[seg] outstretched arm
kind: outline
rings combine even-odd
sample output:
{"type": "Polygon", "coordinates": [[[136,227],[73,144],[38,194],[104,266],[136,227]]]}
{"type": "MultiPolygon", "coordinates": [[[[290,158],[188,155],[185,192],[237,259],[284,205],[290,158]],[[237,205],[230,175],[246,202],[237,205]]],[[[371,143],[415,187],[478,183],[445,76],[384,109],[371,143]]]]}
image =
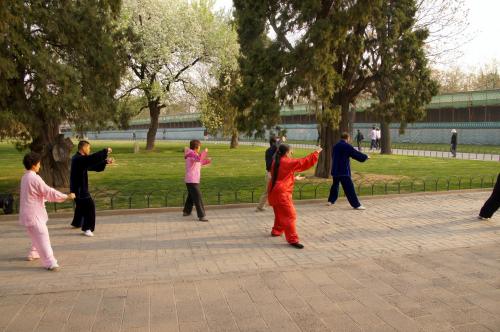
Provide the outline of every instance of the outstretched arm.
{"type": "Polygon", "coordinates": [[[107,163],[107,161],[105,160],[93,165],[92,165],[88,167],[88,171],[90,171],[101,172],[105,170],[107,163]]]}
{"type": "Polygon", "coordinates": [[[351,146],[350,149],[350,157],[360,162],[363,162],[367,160],[368,158],[368,156],[367,155],[363,153],[358,151],[351,146]]]}
{"type": "Polygon", "coordinates": [[[97,152],[89,155],[87,156],[81,156],[80,155],[79,160],[83,165],[84,166],[89,169],[95,167],[105,161],[108,155],[108,149],[104,149],[102,150],[97,152]]]}
{"type": "Polygon", "coordinates": [[[316,151],[303,158],[297,159],[294,161],[296,162],[294,166],[294,172],[301,172],[306,170],[312,167],[317,162],[319,154],[319,151],[316,151]]]}
{"type": "Polygon", "coordinates": [[[41,177],[38,177],[36,185],[36,188],[38,192],[43,198],[45,200],[51,202],[62,202],[68,199],[68,195],[65,194],[60,192],[53,188],[52,188],[45,183],[41,177]]]}

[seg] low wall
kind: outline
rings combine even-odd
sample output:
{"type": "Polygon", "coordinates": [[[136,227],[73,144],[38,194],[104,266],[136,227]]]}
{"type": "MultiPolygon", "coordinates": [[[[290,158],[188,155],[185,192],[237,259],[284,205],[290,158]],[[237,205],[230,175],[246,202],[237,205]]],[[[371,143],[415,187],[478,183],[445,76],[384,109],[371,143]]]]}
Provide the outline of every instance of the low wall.
{"type": "MultiPolygon", "coordinates": [[[[399,134],[399,125],[395,124],[391,124],[391,133],[392,141],[396,143],[450,143],[451,129],[456,129],[458,133],[458,140],[459,144],[493,145],[500,145],[500,123],[438,123],[424,124],[419,123],[409,125],[404,134],[399,134]]],[[[204,128],[170,128],[165,130],[159,129],[156,135],[156,139],[161,140],[180,140],[203,139],[204,128]]],[[[142,140],[146,139],[147,129],[130,129],[128,130],[113,130],[87,133],[88,139],[125,140],[132,140],[134,131],[137,140],[142,140]]],[[[318,136],[316,124],[284,124],[280,127],[287,129],[287,135],[290,140],[295,140],[316,141],[318,136]]],[[[365,140],[369,140],[369,135],[372,125],[371,123],[355,123],[353,127],[355,132],[359,128],[365,137],[365,140]]],[[[71,131],[65,134],[71,136],[71,131]]]]}

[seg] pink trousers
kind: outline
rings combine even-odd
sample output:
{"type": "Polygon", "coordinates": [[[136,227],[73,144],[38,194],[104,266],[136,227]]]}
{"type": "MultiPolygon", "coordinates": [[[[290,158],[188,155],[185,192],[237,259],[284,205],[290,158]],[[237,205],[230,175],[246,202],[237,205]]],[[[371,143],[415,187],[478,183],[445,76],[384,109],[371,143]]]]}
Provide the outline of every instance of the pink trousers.
{"type": "Polygon", "coordinates": [[[35,223],[35,225],[26,227],[26,230],[31,240],[31,246],[30,250],[28,254],[28,258],[40,258],[43,266],[46,268],[58,263],[54,256],[50,241],[47,225],[43,223],[35,223]]]}

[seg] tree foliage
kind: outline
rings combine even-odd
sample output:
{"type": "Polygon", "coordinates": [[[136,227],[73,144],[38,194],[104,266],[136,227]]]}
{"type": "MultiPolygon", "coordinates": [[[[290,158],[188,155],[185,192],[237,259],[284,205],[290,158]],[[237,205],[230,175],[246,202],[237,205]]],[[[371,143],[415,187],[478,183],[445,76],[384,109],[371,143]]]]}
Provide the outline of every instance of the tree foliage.
{"type": "Polygon", "coordinates": [[[135,38],[130,40],[127,46],[129,62],[129,74],[122,87],[122,98],[134,93],[145,97],[144,107],[149,109],[151,122],[148,133],[147,149],[153,149],[158,123],[158,118],[161,111],[170,105],[189,100],[195,105],[214,83],[218,70],[234,60],[234,55],[238,51],[235,33],[232,28],[228,16],[223,12],[214,12],[212,1],[162,0],[125,0],[121,23],[134,32],[135,38]]]}
{"type": "Polygon", "coordinates": [[[381,123],[382,137],[382,143],[381,152],[385,154],[391,154],[389,123],[394,122],[400,122],[403,131],[406,124],[419,120],[425,115],[425,107],[437,92],[438,87],[437,82],[431,79],[431,74],[424,46],[429,32],[422,28],[416,28],[416,7],[413,0],[401,0],[395,1],[387,0],[378,8],[373,33],[376,34],[377,41],[373,50],[371,62],[373,72],[377,72],[377,78],[373,84],[373,95],[378,102],[371,108],[379,117],[381,123]]]}
{"type": "MultiPolygon", "coordinates": [[[[425,30],[413,32],[415,24],[415,1],[403,1],[400,7],[406,10],[388,11],[392,1],[308,0],[262,0],[258,1],[234,0],[235,14],[238,25],[238,35],[241,48],[240,64],[243,82],[237,92],[240,107],[239,127],[249,132],[261,132],[265,127],[269,128],[279,121],[279,103],[293,102],[297,98],[305,98],[318,105],[317,118],[319,122],[320,142],[324,149],[319,159],[316,175],[324,177],[329,176],[331,147],[342,131],[350,131],[354,115],[349,109],[361,93],[372,90],[374,85],[386,78],[393,88],[395,80],[403,83],[403,75],[412,75],[410,68],[423,67],[422,76],[428,70],[422,42],[426,37],[425,30]],[[404,21],[405,26],[395,33],[381,30],[388,21],[404,21]],[[389,54],[386,60],[393,62],[381,65],[380,54],[384,50],[389,54]],[[390,66],[406,67],[399,73],[389,70],[390,66]],[[399,47],[399,53],[406,52],[394,57],[394,47],[399,47]],[[270,31],[274,37],[269,39],[270,31]]],[[[407,84],[407,91],[415,96],[424,94],[422,86],[407,84]]],[[[414,83],[423,76],[412,78],[414,83]]],[[[400,104],[405,99],[400,97],[400,104]]]]}
{"type": "Polygon", "coordinates": [[[125,67],[125,60],[121,42],[125,33],[116,26],[115,19],[120,9],[120,0],[92,0],[83,2],[65,1],[27,1],[14,0],[0,2],[0,138],[19,139],[31,144],[32,149],[42,153],[44,166],[41,174],[49,184],[57,186],[68,185],[68,168],[70,143],[59,136],[59,126],[64,123],[81,127],[97,127],[112,119],[117,107],[113,97],[120,84],[121,75],[125,67]]]}

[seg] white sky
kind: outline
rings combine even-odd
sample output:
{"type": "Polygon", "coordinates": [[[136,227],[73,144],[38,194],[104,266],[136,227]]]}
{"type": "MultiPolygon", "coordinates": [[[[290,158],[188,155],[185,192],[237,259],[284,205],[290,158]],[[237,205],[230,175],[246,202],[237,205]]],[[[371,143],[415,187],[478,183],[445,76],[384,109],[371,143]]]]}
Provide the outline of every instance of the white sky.
{"type": "MultiPolygon", "coordinates": [[[[465,70],[472,70],[488,63],[495,59],[500,62],[500,0],[465,0],[466,5],[469,9],[469,22],[470,24],[469,31],[473,39],[459,48],[463,55],[455,60],[455,62],[447,64],[448,66],[455,65],[459,66],[465,70]]],[[[223,8],[230,9],[232,6],[232,0],[215,0],[216,8],[223,8]]]]}

